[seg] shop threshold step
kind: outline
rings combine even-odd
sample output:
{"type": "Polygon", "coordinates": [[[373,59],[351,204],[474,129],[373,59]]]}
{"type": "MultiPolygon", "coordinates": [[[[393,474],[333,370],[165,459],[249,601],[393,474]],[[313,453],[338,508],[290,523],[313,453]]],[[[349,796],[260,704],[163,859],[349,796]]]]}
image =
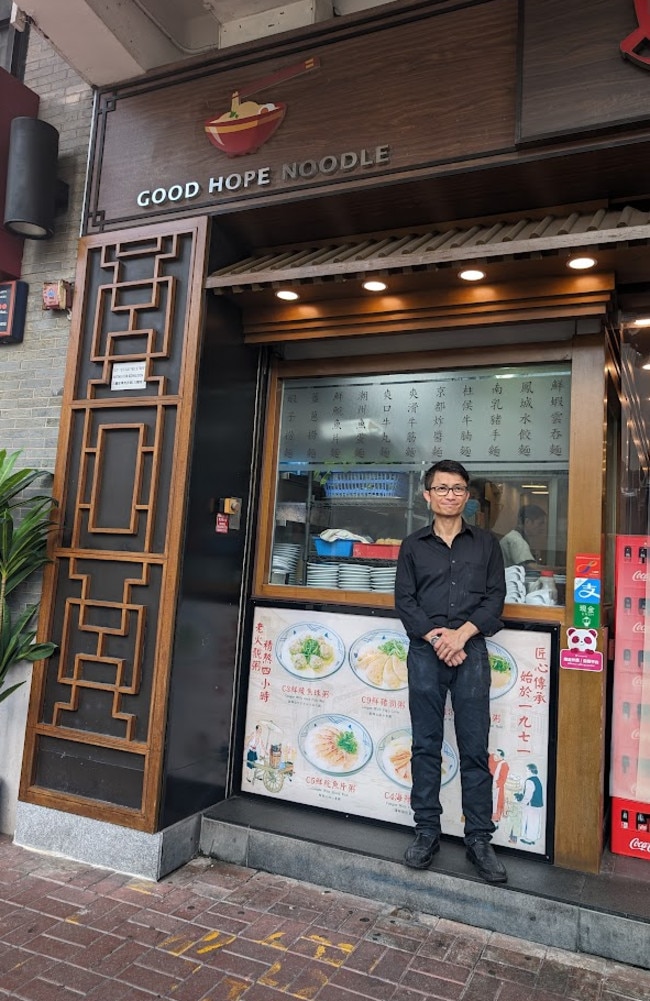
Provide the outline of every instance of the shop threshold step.
{"type": "Polygon", "coordinates": [[[463,843],[445,838],[430,870],[410,870],[400,861],[413,833],[408,830],[375,826],[347,817],[328,817],[293,809],[290,804],[269,803],[256,797],[241,796],[212,807],[202,818],[199,851],[203,855],[391,904],[570,951],[585,953],[649,969],[650,912],[649,873],[640,885],[638,879],[610,874],[592,875],[560,869],[544,862],[501,852],[510,877],[506,886],[490,886],[479,879],[466,857],[463,843]]]}

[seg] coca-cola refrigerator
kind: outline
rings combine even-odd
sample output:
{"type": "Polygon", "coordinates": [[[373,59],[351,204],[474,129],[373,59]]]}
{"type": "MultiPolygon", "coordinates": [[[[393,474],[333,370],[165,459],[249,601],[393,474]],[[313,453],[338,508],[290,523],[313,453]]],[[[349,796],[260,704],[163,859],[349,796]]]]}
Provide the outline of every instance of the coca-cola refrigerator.
{"type": "Polygon", "coordinates": [[[615,608],[615,646],[610,787],[612,798],[612,825],[611,848],[614,853],[650,859],[650,601],[649,572],[650,536],[617,536],[615,574],[616,589],[615,608]]]}

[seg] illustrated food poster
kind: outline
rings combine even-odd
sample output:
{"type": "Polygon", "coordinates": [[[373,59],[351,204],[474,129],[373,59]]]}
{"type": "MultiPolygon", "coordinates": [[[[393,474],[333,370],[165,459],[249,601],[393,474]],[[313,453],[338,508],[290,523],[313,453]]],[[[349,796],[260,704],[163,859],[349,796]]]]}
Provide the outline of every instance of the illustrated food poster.
{"type": "MultiPolygon", "coordinates": [[[[410,807],[411,745],[406,663],[408,639],[398,619],[273,608],[257,608],[255,614],[246,723],[242,791],[405,825],[413,825],[410,807]]],[[[493,819],[497,827],[493,842],[543,855],[546,851],[546,830],[551,636],[547,632],[505,630],[487,641],[492,675],[490,749],[490,766],[493,776],[493,819]]],[[[463,837],[459,761],[450,702],[446,711],[441,798],[443,832],[463,837]]]]}

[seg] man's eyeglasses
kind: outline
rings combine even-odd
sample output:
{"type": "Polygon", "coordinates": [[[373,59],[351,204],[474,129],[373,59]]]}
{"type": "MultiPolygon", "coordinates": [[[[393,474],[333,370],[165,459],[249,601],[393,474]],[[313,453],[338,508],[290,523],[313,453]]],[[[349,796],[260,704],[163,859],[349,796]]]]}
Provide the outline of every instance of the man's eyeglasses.
{"type": "Polygon", "coordinates": [[[437,485],[429,487],[428,492],[436,494],[438,496],[445,496],[451,493],[455,496],[459,497],[465,494],[468,488],[463,485],[456,484],[451,486],[445,485],[437,485]]]}

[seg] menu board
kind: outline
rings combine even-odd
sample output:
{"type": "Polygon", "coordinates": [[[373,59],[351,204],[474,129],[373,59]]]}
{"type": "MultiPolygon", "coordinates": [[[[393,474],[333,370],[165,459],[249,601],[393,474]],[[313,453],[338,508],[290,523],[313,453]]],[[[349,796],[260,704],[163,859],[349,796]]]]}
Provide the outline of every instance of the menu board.
{"type": "Polygon", "coordinates": [[[452,455],[465,463],[481,463],[495,469],[505,462],[508,469],[549,466],[564,469],[569,454],[570,369],[564,364],[524,367],[467,369],[448,372],[420,373],[285,380],[279,444],[279,470],[299,468],[319,469],[331,465],[400,464],[409,469],[452,455]]]}
{"type": "MultiPolygon", "coordinates": [[[[406,661],[409,639],[396,618],[261,607],[255,610],[241,786],[243,791],[408,826],[414,824],[410,804],[411,771],[411,739],[406,661]]],[[[493,843],[546,855],[551,677],[551,633],[506,628],[487,641],[492,673],[491,705],[490,766],[493,776],[493,819],[497,827],[493,843]]],[[[459,762],[451,704],[447,703],[443,746],[441,799],[443,833],[463,837],[459,762]]]]}

